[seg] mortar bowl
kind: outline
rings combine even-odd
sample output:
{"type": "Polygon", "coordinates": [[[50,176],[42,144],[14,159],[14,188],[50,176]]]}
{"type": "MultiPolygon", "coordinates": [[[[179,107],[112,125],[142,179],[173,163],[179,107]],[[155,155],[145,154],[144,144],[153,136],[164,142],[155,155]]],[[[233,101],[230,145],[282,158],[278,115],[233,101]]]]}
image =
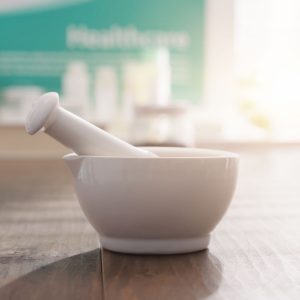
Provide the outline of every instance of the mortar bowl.
{"type": "Polygon", "coordinates": [[[101,247],[116,252],[143,254],[170,254],[192,252],[208,248],[211,233],[224,215],[232,199],[236,185],[238,170],[238,154],[217,150],[190,148],[148,147],[146,149],[158,155],[158,158],[142,157],[121,157],[79,156],[75,154],[64,155],[64,160],[71,171],[76,192],[81,207],[88,220],[98,233],[101,247]]]}

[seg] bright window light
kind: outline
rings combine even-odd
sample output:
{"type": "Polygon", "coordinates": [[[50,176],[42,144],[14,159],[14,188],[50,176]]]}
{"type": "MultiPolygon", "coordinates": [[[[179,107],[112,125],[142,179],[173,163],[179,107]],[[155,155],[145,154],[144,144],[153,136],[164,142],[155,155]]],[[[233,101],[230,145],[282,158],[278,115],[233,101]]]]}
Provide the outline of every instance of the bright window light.
{"type": "Polygon", "coordinates": [[[252,124],[268,132],[271,138],[281,141],[289,141],[300,140],[300,0],[237,0],[236,4],[235,37],[237,88],[237,99],[240,112],[246,116],[252,124]]]}

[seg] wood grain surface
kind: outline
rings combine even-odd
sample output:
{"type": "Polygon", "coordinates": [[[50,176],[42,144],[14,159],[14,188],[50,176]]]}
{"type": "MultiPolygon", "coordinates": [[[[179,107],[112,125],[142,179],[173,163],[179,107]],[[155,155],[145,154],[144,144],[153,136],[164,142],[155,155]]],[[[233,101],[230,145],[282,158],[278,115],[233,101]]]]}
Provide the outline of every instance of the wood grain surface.
{"type": "Polygon", "coordinates": [[[96,234],[84,218],[74,194],[69,173],[61,161],[0,161],[0,299],[107,299],[112,300],[189,299],[300,299],[300,147],[247,151],[241,152],[241,167],[238,188],[229,211],[214,232],[209,250],[185,255],[155,256],[128,255],[110,252],[99,248],[96,234]]]}

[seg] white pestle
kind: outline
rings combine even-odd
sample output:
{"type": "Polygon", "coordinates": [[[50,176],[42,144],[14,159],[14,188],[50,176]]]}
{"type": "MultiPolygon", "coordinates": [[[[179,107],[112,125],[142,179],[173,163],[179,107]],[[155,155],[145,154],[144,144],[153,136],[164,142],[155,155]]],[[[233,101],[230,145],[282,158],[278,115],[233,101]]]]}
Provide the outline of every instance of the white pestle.
{"type": "Polygon", "coordinates": [[[41,130],[42,129],[49,135],[72,150],[79,155],[105,156],[146,157],[158,157],[154,154],[145,150],[137,148],[110,134],[81,118],[59,106],[59,95],[54,92],[43,94],[36,102],[34,102],[26,120],[25,127],[27,132],[32,135],[41,130]]]}

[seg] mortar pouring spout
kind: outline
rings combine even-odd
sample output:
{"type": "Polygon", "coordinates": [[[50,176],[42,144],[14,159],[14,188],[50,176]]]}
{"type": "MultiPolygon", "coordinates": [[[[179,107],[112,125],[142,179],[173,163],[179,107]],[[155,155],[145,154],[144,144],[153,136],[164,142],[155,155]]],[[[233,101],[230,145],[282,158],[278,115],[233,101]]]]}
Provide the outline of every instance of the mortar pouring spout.
{"type": "Polygon", "coordinates": [[[77,177],[79,172],[80,172],[81,166],[84,159],[84,157],[76,155],[77,154],[71,153],[73,154],[68,154],[63,157],[64,161],[68,167],[72,174],[75,179],[77,177]]]}

